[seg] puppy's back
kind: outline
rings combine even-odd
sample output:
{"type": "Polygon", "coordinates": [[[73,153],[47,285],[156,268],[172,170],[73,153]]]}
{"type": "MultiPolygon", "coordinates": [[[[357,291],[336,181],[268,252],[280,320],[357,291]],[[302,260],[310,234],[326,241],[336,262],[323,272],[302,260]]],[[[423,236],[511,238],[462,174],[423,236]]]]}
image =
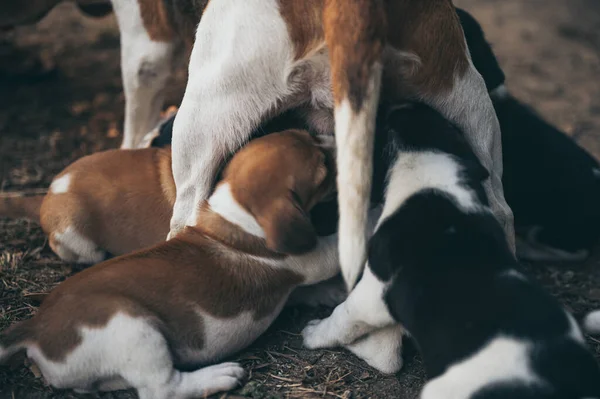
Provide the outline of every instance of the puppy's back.
{"type": "Polygon", "coordinates": [[[44,230],[50,237],[51,246],[59,234],[79,235],[103,250],[115,255],[127,253],[137,249],[152,245],[165,239],[171,214],[174,197],[174,187],[170,166],[170,148],[161,149],[154,148],[137,150],[112,150],[90,155],[73,163],[55,178],[41,207],[40,221],[44,230]]]}

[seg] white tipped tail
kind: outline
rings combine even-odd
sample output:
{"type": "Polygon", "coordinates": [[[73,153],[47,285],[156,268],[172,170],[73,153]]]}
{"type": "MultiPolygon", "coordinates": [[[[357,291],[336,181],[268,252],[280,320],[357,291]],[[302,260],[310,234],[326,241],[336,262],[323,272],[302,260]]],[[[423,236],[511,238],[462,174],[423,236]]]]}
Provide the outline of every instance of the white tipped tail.
{"type": "Polygon", "coordinates": [[[600,310],[595,310],[597,311],[590,312],[585,318],[583,322],[583,327],[586,333],[594,335],[600,335],[600,310]]]}
{"type": "Polygon", "coordinates": [[[339,229],[339,249],[341,270],[348,289],[353,287],[364,267],[366,259],[367,239],[367,217],[370,201],[373,160],[373,145],[376,113],[378,105],[382,70],[381,63],[376,63],[373,67],[369,78],[368,89],[361,107],[357,113],[351,105],[349,99],[344,99],[335,109],[335,129],[337,148],[337,183],[340,218],[339,229]]]}
{"type": "Polygon", "coordinates": [[[365,264],[367,252],[367,216],[370,200],[373,163],[373,149],[375,122],[379,100],[382,74],[382,58],[387,32],[386,2],[382,0],[327,0],[324,6],[324,30],[330,58],[335,118],[335,131],[337,150],[337,178],[340,219],[339,226],[339,241],[340,265],[348,290],[353,287],[365,264]]]}

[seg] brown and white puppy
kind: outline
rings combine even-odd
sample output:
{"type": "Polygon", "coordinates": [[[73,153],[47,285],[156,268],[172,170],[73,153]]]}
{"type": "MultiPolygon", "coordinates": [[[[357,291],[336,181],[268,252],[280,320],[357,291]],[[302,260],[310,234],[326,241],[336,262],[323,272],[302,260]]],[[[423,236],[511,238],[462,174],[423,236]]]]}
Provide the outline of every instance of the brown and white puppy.
{"type": "Polygon", "coordinates": [[[296,106],[303,107],[311,129],[324,133],[335,131],[338,147],[337,161],[340,210],[340,247],[342,271],[351,286],[363,267],[366,247],[366,219],[371,182],[372,154],[375,115],[380,96],[384,102],[396,103],[408,97],[428,103],[461,128],[491,176],[486,187],[494,212],[500,219],[513,243],[512,214],[504,198],[501,179],[502,163],[500,128],[483,80],[471,62],[460,23],[450,0],[248,0],[244,1],[224,0],[112,0],[121,31],[123,77],[126,99],[126,111],[123,148],[135,147],[142,137],[134,137],[134,132],[148,131],[163,102],[162,92],[171,71],[171,62],[179,42],[193,43],[190,60],[188,86],[174,126],[173,145],[173,170],[177,193],[169,236],[174,236],[186,226],[195,224],[198,217],[196,204],[207,199],[223,161],[245,143],[256,126],[274,115],[296,106]]]}
{"type": "Polygon", "coordinates": [[[86,264],[93,264],[102,261],[109,255],[118,256],[151,246],[164,240],[168,231],[175,195],[175,188],[171,171],[171,147],[131,150],[111,150],[88,155],[74,162],[56,176],[45,195],[25,196],[6,194],[0,196],[0,217],[27,217],[39,220],[43,230],[48,235],[50,247],[63,261],[86,264]]]}
{"type": "Polygon", "coordinates": [[[241,349],[258,337],[276,317],[293,288],[327,279],[338,273],[336,236],[318,239],[308,216],[309,209],[336,189],[330,155],[305,131],[287,131],[256,139],[235,155],[224,171],[222,179],[210,199],[199,205],[202,223],[186,229],[175,238],[146,250],[113,259],[92,267],[66,280],[47,297],[34,317],[11,328],[0,335],[0,359],[3,360],[20,349],[26,349],[49,383],[56,387],[83,390],[110,390],[134,387],[141,398],[192,398],[234,388],[243,376],[243,370],[237,363],[226,363],[201,368],[241,349]]]}

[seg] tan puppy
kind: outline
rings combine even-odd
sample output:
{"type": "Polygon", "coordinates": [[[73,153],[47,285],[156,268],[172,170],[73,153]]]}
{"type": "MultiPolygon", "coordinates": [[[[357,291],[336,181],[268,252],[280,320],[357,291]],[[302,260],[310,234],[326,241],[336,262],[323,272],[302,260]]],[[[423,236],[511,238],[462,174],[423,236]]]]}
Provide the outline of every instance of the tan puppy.
{"type": "Polygon", "coordinates": [[[235,363],[225,363],[191,372],[181,372],[214,362],[247,346],[266,329],[277,315],[294,287],[327,279],[337,273],[337,238],[333,236],[318,240],[307,214],[316,203],[335,191],[333,160],[307,132],[287,131],[254,140],[238,153],[224,170],[223,178],[208,201],[198,205],[203,224],[188,228],[175,238],[150,248],[96,265],[68,279],[49,295],[33,318],[17,325],[0,335],[0,361],[25,348],[49,383],[56,387],[84,390],[110,390],[134,387],[141,398],[192,398],[234,388],[243,375],[243,369],[235,363]]]}
{"type": "Polygon", "coordinates": [[[162,242],[168,233],[175,191],[171,169],[171,147],[133,150],[110,150],[83,157],[67,167],[54,179],[46,195],[23,197],[5,195],[0,198],[0,216],[11,217],[24,216],[39,220],[44,231],[49,237],[49,245],[59,257],[68,262],[91,264],[104,260],[107,254],[121,255],[162,242]]]}

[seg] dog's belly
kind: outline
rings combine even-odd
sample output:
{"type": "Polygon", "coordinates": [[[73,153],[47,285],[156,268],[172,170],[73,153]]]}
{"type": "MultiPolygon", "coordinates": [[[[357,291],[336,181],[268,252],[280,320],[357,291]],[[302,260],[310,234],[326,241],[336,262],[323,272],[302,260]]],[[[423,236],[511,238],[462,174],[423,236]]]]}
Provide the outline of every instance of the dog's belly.
{"type": "Polygon", "coordinates": [[[176,366],[179,368],[193,368],[218,361],[243,349],[249,345],[265,332],[280,312],[287,298],[287,295],[272,313],[262,318],[257,320],[252,312],[244,312],[232,318],[218,318],[202,312],[202,317],[204,341],[201,349],[189,347],[181,347],[176,350],[176,366]]]}
{"type": "MultiPolygon", "coordinates": [[[[284,102],[281,111],[292,108],[299,108],[310,129],[319,134],[330,134],[334,132],[333,98],[330,73],[330,64],[328,49],[324,47],[307,58],[299,61],[290,74],[289,79],[293,94],[284,102]]],[[[412,53],[401,51],[388,45],[384,52],[383,60],[384,64],[384,72],[382,84],[382,99],[387,102],[394,103],[410,98],[410,92],[403,77],[413,74],[420,65],[419,57],[412,53]]]]}
{"type": "Polygon", "coordinates": [[[305,120],[311,130],[319,134],[332,134],[334,130],[333,101],[333,96],[331,86],[329,57],[327,49],[323,48],[315,53],[311,56],[298,62],[294,67],[288,78],[292,93],[284,104],[285,109],[298,108],[305,120]]]}

